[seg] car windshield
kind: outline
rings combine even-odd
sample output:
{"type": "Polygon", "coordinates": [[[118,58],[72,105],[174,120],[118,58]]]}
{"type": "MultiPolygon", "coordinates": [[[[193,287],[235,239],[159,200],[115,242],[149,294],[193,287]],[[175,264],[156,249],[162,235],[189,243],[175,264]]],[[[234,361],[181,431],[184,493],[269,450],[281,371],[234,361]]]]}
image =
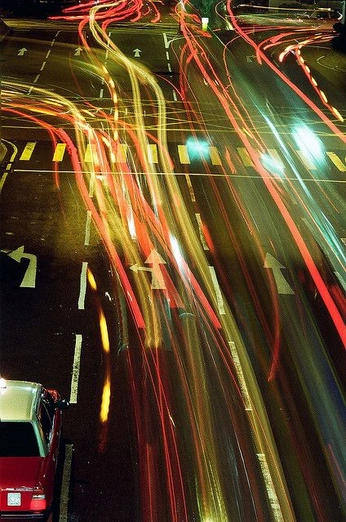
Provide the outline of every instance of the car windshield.
{"type": "Polygon", "coordinates": [[[31,423],[27,422],[0,422],[0,457],[27,457],[38,456],[40,455],[37,440],[31,423]]]}

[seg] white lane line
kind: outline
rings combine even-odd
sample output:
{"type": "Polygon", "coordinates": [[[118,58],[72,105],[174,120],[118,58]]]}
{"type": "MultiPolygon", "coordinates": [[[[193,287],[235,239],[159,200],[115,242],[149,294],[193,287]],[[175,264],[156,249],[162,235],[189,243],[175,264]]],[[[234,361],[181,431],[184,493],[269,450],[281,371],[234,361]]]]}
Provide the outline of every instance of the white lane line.
{"type": "Polygon", "coordinates": [[[217,278],[215,270],[213,266],[209,266],[210,273],[212,278],[212,280],[216,295],[218,308],[220,315],[225,315],[225,311],[224,306],[223,299],[220,287],[217,278]]]}
{"type": "Polygon", "coordinates": [[[203,226],[201,217],[199,213],[195,213],[195,216],[198,224],[199,230],[199,234],[202,245],[204,250],[208,251],[209,249],[208,245],[205,239],[205,237],[203,233],[203,226]]]}
{"type": "Polygon", "coordinates": [[[66,444],[65,449],[65,457],[63,471],[61,491],[60,499],[59,514],[59,522],[68,522],[68,511],[69,497],[70,483],[72,463],[73,449],[73,444],[66,444]]]}
{"type": "Polygon", "coordinates": [[[260,463],[261,469],[264,479],[270,503],[273,513],[276,522],[284,522],[284,519],[280,504],[277,495],[274,484],[267,461],[264,453],[257,453],[257,456],[260,463]]]}
{"type": "Polygon", "coordinates": [[[252,411],[252,407],[249,393],[245,379],[243,371],[239,357],[236,346],[234,341],[230,341],[228,342],[233,360],[237,375],[240,387],[244,401],[245,409],[247,411],[252,411]]]}
{"type": "Polygon", "coordinates": [[[88,209],[86,218],[85,231],[84,246],[88,246],[90,243],[90,236],[91,218],[91,210],[90,212],[88,209]]]}
{"type": "Polygon", "coordinates": [[[82,265],[80,277],[80,288],[78,302],[78,309],[83,310],[85,309],[85,300],[87,284],[87,274],[88,262],[83,262],[82,265]]]}
{"type": "Polygon", "coordinates": [[[73,364],[72,373],[71,383],[70,402],[72,404],[77,404],[78,387],[80,371],[81,350],[82,348],[82,334],[76,334],[75,344],[75,348],[73,364]]]}

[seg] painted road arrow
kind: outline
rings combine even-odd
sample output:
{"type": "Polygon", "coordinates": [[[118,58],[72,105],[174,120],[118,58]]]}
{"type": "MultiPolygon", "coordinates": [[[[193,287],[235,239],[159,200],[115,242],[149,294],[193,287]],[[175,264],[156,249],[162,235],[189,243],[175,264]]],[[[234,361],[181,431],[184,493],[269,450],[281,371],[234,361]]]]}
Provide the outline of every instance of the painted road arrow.
{"type": "Polygon", "coordinates": [[[152,250],[151,252],[145,261],[145,264],[151,264],[153,267],[149,267],[139,266],[137,263],[131,266],[130,265],[130,269],[136,272],[141,271],[149,271],[152,273],[152,277],[151,288],[154,289],[166,289],[166,287],[160,267],[161,264],[166,264],[165,260],[162,257],[156,250],[152,250]]]}
{"type": "Polygon", "coordinates": [[[76,48],[74,54],[75,56],[79,56],[83,50],[81,47],[77,47],[79,48],[76,48]]]}
{"type": "Polygon", "coordinates": [[[24,252],[24,245],[9,253],[8,252],[8,256],[13,259],[20,264],[22,258],[25,258],[29,260],[29,263],[20,286],[21,287],[34,288],[36,283],[37,259],[36,255],[30,254],[24,252]]]}
{"type": "Polygon", "coordinates": [[[286,280],[282,273],[282,269],[287,268],[281,264],[275,257],[268,253],[265,255],[264,268],[268,268],[272,270],[278,293],[286,295],[294,295],[294,290],[290,286],[286,280]]]}
{"type": "Polygon", "coordinates": [[[27,50],[24,46],[23,48],[21,48],[18,52],[18,56],[23,56],[27,50]]]}
{"type": "Polygon", "coordinates": [[[140,57],[140,55],[142,51],[139,49],[137,48],[133,50],[134,56],[135,57],[140,57]]]}

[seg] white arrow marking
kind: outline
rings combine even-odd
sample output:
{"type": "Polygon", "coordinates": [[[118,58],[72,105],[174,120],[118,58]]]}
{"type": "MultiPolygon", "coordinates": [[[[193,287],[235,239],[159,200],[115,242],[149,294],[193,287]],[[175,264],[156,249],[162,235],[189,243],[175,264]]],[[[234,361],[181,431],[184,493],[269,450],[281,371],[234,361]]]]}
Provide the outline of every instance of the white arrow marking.
{"type": "Polygon", "coordinates": [[[76,48],[74,54],[75,56],[79,56],[83,50],[81,47],[77,47],[79,48],[76,48]]]}
{"type": "Polygon", "coordinates": [[[18,56],[23,56],[27,50],[24,46],[23,48],[21,48],[18,52],[18,56]]]}
{"type": "Polygon", "coordinates": [[[165,289],[166,287],[160,267],[160,264],[166,264],[166,263],[159,253],[155,250],[153,250],[149,255],[145,261],[146,264],[152,264],[152,268],[139,266],[137,263],[131,266],[130,269],[136,272],[141,271],[149,271],[152,273],[152,277],[151,288],[154,289],[165,289]]]}
{"type": "Polygon", "coordinates": [[[274,278],[277,288],[279,294],[289,295],[293,295],[295,293],[286,280],[282,274],[281,269],[286,269],[275,257],[268,253],[267,252],[264,263],[264,268],[268,268],[272,269],[274,278]]]}
{"type": "Polygon", "coordinates": [[[29,260],[29,264],[27,268],[22,281],[20,287],[35,288],[36,279],[37,263],[37,259],[36,255],[32,254],[24,253],[24,245],[11,252],[7,254],[17,262],[20,263],[22,258],[25,258],[29,260]]]}
{"type": "Polygon", "coordinates": [[[142,51],[139,49],[137,48],[133,50],[134,56],[135,57],[140,57],[140,55],[142,51]]]}

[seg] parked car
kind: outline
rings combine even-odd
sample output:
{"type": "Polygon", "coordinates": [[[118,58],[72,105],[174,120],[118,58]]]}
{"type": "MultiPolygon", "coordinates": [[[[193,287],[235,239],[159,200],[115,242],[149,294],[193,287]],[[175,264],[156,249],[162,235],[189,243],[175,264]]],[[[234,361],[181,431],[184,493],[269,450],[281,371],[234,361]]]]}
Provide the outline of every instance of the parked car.
{"type": "Polygon", "coordinates": [[[62,424],[62,410],[68,406],[68,401],[62,400],[57,390],[45,389],[40,383],[12,380],[5,381],[1,378],[0,389],[0,519],[22,519],[40,520],[48,517],[53,501],[55,474],[57,466],[62,424]]]}

